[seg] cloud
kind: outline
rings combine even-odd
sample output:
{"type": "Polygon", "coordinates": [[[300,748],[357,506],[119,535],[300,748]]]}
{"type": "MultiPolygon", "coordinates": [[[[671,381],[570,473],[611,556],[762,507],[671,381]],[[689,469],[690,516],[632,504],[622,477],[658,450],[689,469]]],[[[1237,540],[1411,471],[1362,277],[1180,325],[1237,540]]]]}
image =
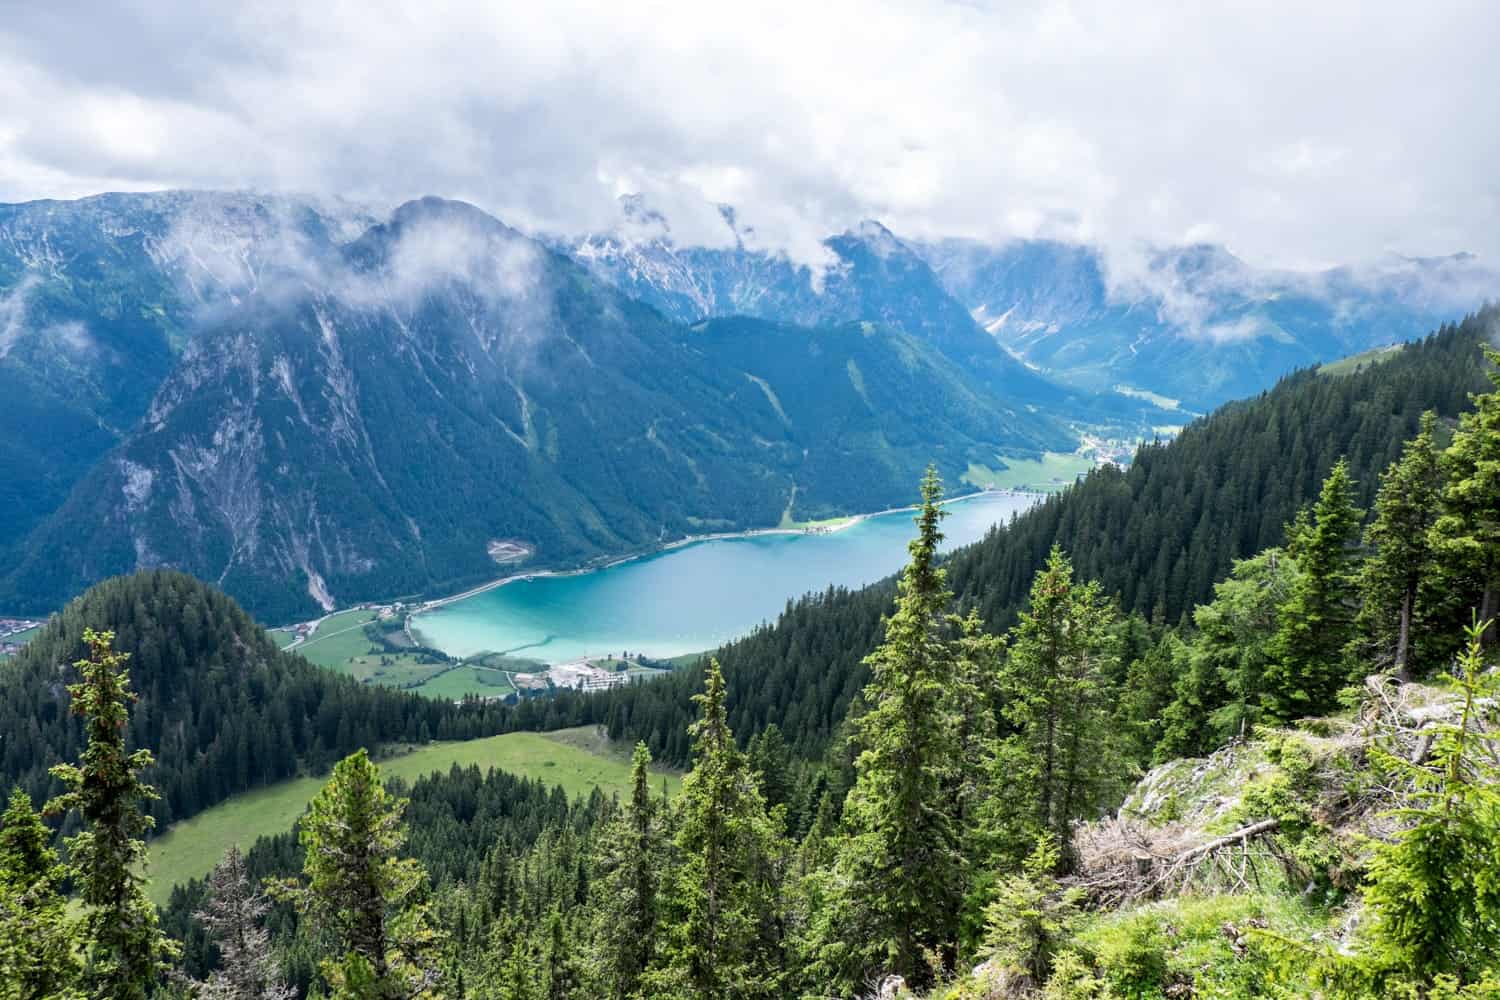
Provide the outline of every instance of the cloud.
{"type": "Polygon", "coordinates": [[[1213,240],[1256,265],[1304,268],[1395,253],[1413,257],[1465,250],[1500,258],[1500,118],[1488,112],[1500,82],[1500,20],[1488,4],[1371,2],[1118,5],[1101,0],[984,5],[884,0],[742,5],[658,2],[300,4],[285,0],[240,5],[232,15],[181,0],[108,6],[56,0],[10,10],[0,31],[0,201],[162,187],[258,188],[338,195],[384,208],[430,192],[471,201],[525,231],[580,233],[620,223],[618,196],[639,191],[664,212],[679,243],[725,241],[713,205],[731,203],[758,245],[811,265],[826,260],[821,239],[874,216],[905,236],[1052,236],[1100,243],[1118,257],[1141,257],[1140,248],[1213,240]]]}
{"type": "Polygon", "coordinates": [[[11,350],[25,331],[27,297],[39,280],[35,274],[28,274],[12,288],[0,296],[0,359],[4,358],[11,350]]]}

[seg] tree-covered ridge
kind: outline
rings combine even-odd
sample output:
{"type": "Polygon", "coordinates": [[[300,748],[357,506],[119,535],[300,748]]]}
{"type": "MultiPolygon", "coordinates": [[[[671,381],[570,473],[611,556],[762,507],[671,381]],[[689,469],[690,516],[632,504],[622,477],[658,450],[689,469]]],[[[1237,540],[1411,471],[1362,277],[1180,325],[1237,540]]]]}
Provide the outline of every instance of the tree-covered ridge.
{"type": "Polygon", "coordinates": [[[160,794],[147,808],[160,826],[185,818],[240,791],[306,772],[318,773],[357,747],[377,747],[388,741],[470,737],[498,733],[501,722],[495,709],[440,702],[379,687],[365,687],[282,652],[230,597],[182,573],[152,571],[100,583],[55,615],[40,635],[0,672],[0,784],[20,787],[38,799],[54,788],[48,768],[77,756],[85,741],[84,727],[69,715],[66,685],[75,679],[72,664],[85,655],[88,629],[114,632],[114,648],[131,656],[127,666],[137,700],[125,733],[131,748],[153,748],[156,762],[144,773],[160,794]]]}
{"type": "MultiPolygon", "coordinates": [[[[1341,457],[1346,461],[1358,507],[1371,508],[1382,472],[1402,453],[1403,443],[1420,431],[1423,411],[1433,410],[1447,426],[1470,406],[1470,394],[1488,388],[1480,344],[1494,336],[1500,308],[1488,308],[1403,349],[1391,359],[1349,375],[1331,377],[1312,370],[1292,375],[1258,398],[1230,405],[1190,425],[1173,441],[1143,445],[1128,470],[1104,467],[947,560],[949,580],[962,606],[975,608],[991,630],[1011,626],[1035,575],[1056,544],[1068,552],[1080,577],[1096,581],[1123,609],[1159,624],[1177,622],[1208,599],[1236,562],[1285,541],[1284,526],[1318,493],[1322,481],[1341,457]]],[[[801,753],[818,757],[868,679],[862,660],[878,643],[894,586],[890,580],[858,591],[832,590],[790,602],[779,620],[718,650],[731,696],[731,720],[738,732],[754,733],[774,722],[801,753]]],[[[547,709],[558,726],[597,721],[622,738],[646,740],[655,755],[679,766],[688,760],[684,732],[698,675],[686,671],[655,684],[562,701],[547,709]]]]}

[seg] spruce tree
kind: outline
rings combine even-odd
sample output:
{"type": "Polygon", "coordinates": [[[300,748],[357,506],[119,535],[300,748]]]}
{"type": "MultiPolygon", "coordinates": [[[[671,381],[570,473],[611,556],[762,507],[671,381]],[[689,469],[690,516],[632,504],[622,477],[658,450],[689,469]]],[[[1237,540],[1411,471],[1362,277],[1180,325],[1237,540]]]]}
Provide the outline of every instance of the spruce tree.
{"type": "Polygon", "coordinates": [[[952,794],[958,762],[958,729],[952,703],[955,660],[948,610],[952,596],[936,556],[941,536],[941,482],[931,468],[922,482],[923,503],[916,519],[919,535],[908,545],[911,558],[899,581],[895,610],[885,624],[884,642],[866,659],[872,676],[863,694],[868,710],[853,723],[857,777],[845,804],[846,837],[837,862],[835,914],[843,914],[844,925],[830,927],[823,951],[856,986],[863,977],[883,971],[899,974],[913,987],[927,986],[956,962],[959,915],[967,876],[952,794]]]}
{"type": "Polygon", "coordinates": [[[1280,631],[1280,611],[1302,580],[1297,564],[1283,550],[1274,548],[1235,563],[1229,578],[1216,584],[1214,600],[1195,609],[1192,620],[1196,630],[1186,648],[1184,668],[1176,683],[1176,697],[1163,713],[1163,736],[1155,757],[1159,762],[1182,756],[1208,754],[1231,739],[1246,737],[1263,713],[1267,674],[1275,659],[1275,643],[1280,631]]]}
{"type": "Polygon", "coordinates": [[[84,830],[67,839],[68,874],[77,888],[83,911],[79,936],[83,966],[80,984],[86,995],[103,1000],[144,1000],[167,970],[178,949],[159,928],[155,906],[146,897],[140,869],[146,852],[142,838],[154,823],[141,807],[156,797],[154,788],[140,780],[140,772],[154,762],[149,750],[127,751],[125,739],[133,695],[124,665],[129,655],[113,651],[114,632],[86,630],[83,637],[90,655],[75,664],[83,680],[68,687],[74,713],[84,717],[86,744],[78,764],[56,765],[50,770],[66,790],[46,806],[49,813],[78,812],[84,830]]]}
{"type": "Polygon", "coordinates": [[[1402,457],[1383,473],[1375,503],[1375,516],[1365,533],[1365,545],[1371,550],[1360,575],[1361,608],[1356,625],[1356,635],[1351,653],[1356,670],[1388,669],[1405,678],[1414,659],[1421,661],[1421,648],[1413,657],[1413,646],[1420,643],[1425,610],[1419,603],[1432,572],[1432,529],[1438,514],[1439,491],[1442,483],[1438,452],[1434,439],[1436,415],[1430,410],[1423,415],[1420,433],[1406,444],[1402,457]]]}
{"type": "Polygon", "coordinates": [[[1302,573],[1278,613],[1278,632],[1273,644],[1274,661],[1268,665],[1264,679],[1266,689],[1265,704],[1271,717],[1283,721],[1329,711],[1336,703],[1338,692],[1345,682],[1344,653],[1352,638],[1355,602],[1354,574],[1361,513],[1354,504],[1354,486],[1345,461],[1337,462],[1324,482],[1318,500],[1298,517],[1289,530],[1289,551],[1302,573]]]}
{"type": "Polygon", "coordinates": [[[236,846],[232,846],[207,878],[205,906],[195,914],[216,942],[221,958],[220,967],[198,986],[197,996],[203,1000],[288,1000],[296,994],[286,983],[270,945],[270,935],[262,925],[271,903],[252,886],[244,857],[236,846]]]}
{"type": "Polygon", "coordinates": [[[295,904],[329,940],[331,954],[320,966],[335,997],[362,1000],[405,1000],[433,987],[439,978],[429,956],[437,938],[430,928],[424,899],[428,876],[419,863],[399,856],[406,839],[402,818],[407,802],[391,795],[380,783],[378,769],[362,748],[339,763],[301,821],[300,839],[305,851],[304,884],[285,882],[273,886],[274,894],[295,904]]]}
{"type": "MultiPolygon", "coordinates": [[[[1056,545],[1034,581],[1028,606],[1011,632],[1000,681],[1005,717],[1015,729],[997,757],[997,794],[1030,803],[1037,833],[1050,835],[1059,848],[1062,865],[1071,864],[1072,822],[1101,810],[1117,792],[1129,768],[1123,740],[1113,724],[1116,692],[1107,681],[1118,666],[1117,614],[1096,583],[1075,582],[1071,562],[1056,545]]],[[[1024,832],[1018,829],[1009,834],[1012,840],[1024,832]]]]}
{"type": "Polygon", "coordinates": [[[1500,353],[1486,346],[1485,353],[1492,366],[1487,373],[1496,390],[1471,397],[1475,408],[1461,415],[1451,443],[1442,455],[1441,466],[1445,480],[1441,497],[1441,513],[1432,531],[1434,546],[1451,592],[1461,594],[1460,607],[1478,605],[1479,617],[1491,623],[1482,638],[1486,649],[1498,642],[1495,621],[1500,615],[1500,353]]]}
{"type": "Polygon", "coordinates": [[[16,788],[0,821],[0,997],[4,1000],[38,1000],[63,994],[72,984],[78,971],[64,897],[60,890],[66,874],[51,846],[52,836],[24,791],[16,788]]]}
{"type": "Polygon", "coordinates": [[[592,888],[597,916],[596,947],[599,977],[610,997],[623,1000],[635,994],[655,952],[659,927],[662,868],[666,861],[659,813],[661,804],[652,797],[649,785],[650,752],[643,742],[637,744],[632,758],[631,796],[618,818],[603,835],[592,888]]]}
{"type": "Polygon", "coordinates": [[[716,661],[710,661],[704,692],[696,697],[702,715],[691,727],[694,763],[676,799],[676,852],[679,862],[665,908],[669,937],[643,991],[648,995],[678,997],[778,997],[782,994],[781,887],[787,851],[765,810],[758,784],[728,725],[723,676],[716,661]]]}

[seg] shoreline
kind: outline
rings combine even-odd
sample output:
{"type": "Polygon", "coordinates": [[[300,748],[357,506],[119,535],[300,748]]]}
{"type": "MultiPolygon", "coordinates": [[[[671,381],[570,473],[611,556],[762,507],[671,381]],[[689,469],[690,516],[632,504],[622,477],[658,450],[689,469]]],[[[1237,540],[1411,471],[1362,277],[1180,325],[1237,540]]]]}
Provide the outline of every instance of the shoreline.
{"type": "MultiPolygon", "coordinates": [[[[489,581],[459,593],[425,601],[408,613],[408,622],[415,617],[524,579],[578,576],[649,558],[682,548],[707,542],[779,535],[829,534],[841,531],[871,518],[920,509],[918,503],[876,511],[849,515],[825,526],[756,528],[739,531],[692,535],[657,546],[648,551],[620,557],[599,565],[579,567],[567,570],[545,570],[515,573],[489,581]]],[[[946,505],[989,495],[1047,497],[1047,492],[1015,489],[986,489],[943,499],[939,505],[946,505]]]]}

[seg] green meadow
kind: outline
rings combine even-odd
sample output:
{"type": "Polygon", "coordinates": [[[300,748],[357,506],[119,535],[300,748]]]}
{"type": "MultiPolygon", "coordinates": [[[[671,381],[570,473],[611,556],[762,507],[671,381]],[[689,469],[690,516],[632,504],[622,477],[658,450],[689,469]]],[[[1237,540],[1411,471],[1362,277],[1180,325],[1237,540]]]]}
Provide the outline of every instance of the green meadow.
{"type": "MultiPolygon", "coordinates": [[[[453,765],[495,768],[562,787],[571,796],[587,795],[596,787],[623,795],[629,787],[629,753],[611,746],[592,726],[546,734],[514,733],[469,741],[434,743],[380,761],[382,775],[401,778],[408,783],[431,773],[448,771],[453,765]]],[[[257,838],[289,831],[325,782],[325,777],[293,779],[243,793],[189,819],[173,825],[149,844],[150,895],[155,903],[165,904],[173,886],[205,875],[233,844],[247,850],[257,838]]],[[[664,781],[675,792],[680,776],[664,771],[652,780],[656,788],[664,781]]]]}

